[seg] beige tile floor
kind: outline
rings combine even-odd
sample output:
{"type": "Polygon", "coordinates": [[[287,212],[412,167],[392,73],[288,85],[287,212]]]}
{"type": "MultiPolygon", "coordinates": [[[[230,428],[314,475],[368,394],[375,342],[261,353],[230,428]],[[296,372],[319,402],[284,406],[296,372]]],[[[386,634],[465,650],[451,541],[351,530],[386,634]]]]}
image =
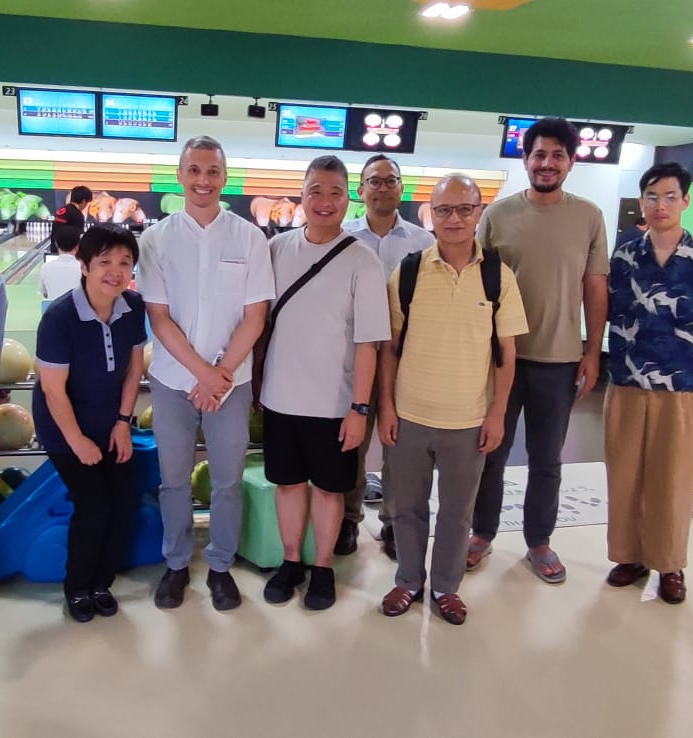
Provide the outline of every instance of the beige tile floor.
{"type": "Polygon", "coordinates": [[[221,615],[213,609],[204,584],[205,568],[198,553],[186,602],[178,611],[164,612],[155,609],[150,598],[161,568],[141,568],[119,578],[114,589],[122,605],[118,616],[82,625],[65,619],[59,586],[31,584],[20,579],[0,585],[0,736],[7,738],[176,738],[186,736],[352,738],[506,737],[511,738],[689,738],[693,733],[693,605],[668,606],[660,601],[640,602],[641,587],[615,590],[606,586],[605,529],[601,526],[557,530],[553,540],[569,571],[563,586],[547,586],[531,574],[522,562],[524,548],[520,533],[501,533],[489,561],[464,580],[461,592],[471,611],[464,627],[448,626],[425,604],[416,604],[406,616],[388,620],[377,611],[380,598],[391,586],[395,567],[364,530],[357,554],[338,560],[338,603],[324,614],[305,611],[298,597],[280,608],[265,604],[261,596],[266,575],[243,565],[233,569],[245,600],[238,610],[221,615]]]}

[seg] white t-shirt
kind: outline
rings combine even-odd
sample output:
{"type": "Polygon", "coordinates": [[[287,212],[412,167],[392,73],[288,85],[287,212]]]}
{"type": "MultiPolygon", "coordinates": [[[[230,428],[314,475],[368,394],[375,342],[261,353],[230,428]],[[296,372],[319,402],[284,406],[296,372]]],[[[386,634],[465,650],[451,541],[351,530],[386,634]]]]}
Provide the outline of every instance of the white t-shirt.
{"type": "MultiPolygon", "coordinates": [[[[211,363],[219,351],[226,349],[233,333],[243,319],[245,305],[274,299],[274,283],[267,240],[258,228],[231,212],[221,210],[213,222],[203,228],[185,211],[173,214],[146,230],[140,238],[140,258],[136,283],[146,302],[168,305],[171,318],[180,328],[197,353],[211,363]]],[[[196,382],[194,376],[168,352],[155,337],[150,373],[169,388],[190,391],[196,382]]],[[[252,356],[251,352],[235,374],[235,384],[240,385],[251,380],[252,356]]]]}
{"type": "MultiPolygon", "coordinates": [[[[385,277],[382,264],[370,248],[357,240],[339,254],[288,301],[280,312],[268,349],[264,370],[261,402],[266,408],[286,414],[330,418],[342,418],[349,412],[352,398],[355,344],[387,340],[391,337],[385,277]]],[[[269,243],[279,296],[304,273],[347,235],[344,231],[334,241],[319,245],[307,242],[303,228],[275,236],[269,243]]]]}
{"type": "Polygon", "coordinates": [[[45,298],[52,300],[79,286],[81,278],[81,264],[74,255],[67,253],[61,253],[57,258],[42,265],[40,271],[40,292],[45,298]]]}

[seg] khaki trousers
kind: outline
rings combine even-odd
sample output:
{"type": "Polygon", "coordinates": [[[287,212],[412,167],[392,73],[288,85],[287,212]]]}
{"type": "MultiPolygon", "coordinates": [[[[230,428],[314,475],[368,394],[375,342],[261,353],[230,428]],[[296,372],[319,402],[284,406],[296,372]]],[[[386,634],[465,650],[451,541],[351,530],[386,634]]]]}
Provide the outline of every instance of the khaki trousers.
{"type": "Polygon", "coordinates": [[[608,555],[610,560],[619,563],[641,563],[660,572],[676,571],[686,566],[693,497],[693,392],[650,391],[638,388],[609,385],[605,400],[605,450],[608,486],[608,555]]]}

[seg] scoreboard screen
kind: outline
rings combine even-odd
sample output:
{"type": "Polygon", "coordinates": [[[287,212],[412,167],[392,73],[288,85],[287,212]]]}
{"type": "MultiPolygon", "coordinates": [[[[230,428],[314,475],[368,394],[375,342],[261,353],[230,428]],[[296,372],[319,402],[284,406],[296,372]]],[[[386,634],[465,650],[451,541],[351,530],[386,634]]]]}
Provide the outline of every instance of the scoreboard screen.
{"type": "Polygon", "coordinates": [[[177,98],[172,96],[137,95],[133,94],[117,94],[104,92],[102,96],[101,125],[101,135],[105,138],[110,138],[158,141],[175,141],[177,137],[177,98]]]}
{"type": "Polygon", "coordinates": [[[97,137],[97,93],[84,91],[28,88],[18,88],[17,93],[18,131],[20,135],[70,136],[80,137],[97,137]]]}

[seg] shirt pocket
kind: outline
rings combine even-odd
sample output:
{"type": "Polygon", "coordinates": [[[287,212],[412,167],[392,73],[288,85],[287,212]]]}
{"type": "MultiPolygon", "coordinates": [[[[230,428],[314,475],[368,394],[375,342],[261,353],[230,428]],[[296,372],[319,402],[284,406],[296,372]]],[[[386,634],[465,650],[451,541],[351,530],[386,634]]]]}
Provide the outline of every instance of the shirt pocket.
{"type": "Polygon", "coordinates": [[[240,261],[219,261],[217,267],[217,282],[220,293],[225,294],[234,293],[235,295],[244,291],[247,262],[238,260],[240,261]]]}
{"type": "Polygon", "coordinates": [[[492,333],[492,316],[493,308],[491,302],[483,300],[478,300],[470,312],[468,324],[473,339],[477,342],[490,341],[492,333]]]}

